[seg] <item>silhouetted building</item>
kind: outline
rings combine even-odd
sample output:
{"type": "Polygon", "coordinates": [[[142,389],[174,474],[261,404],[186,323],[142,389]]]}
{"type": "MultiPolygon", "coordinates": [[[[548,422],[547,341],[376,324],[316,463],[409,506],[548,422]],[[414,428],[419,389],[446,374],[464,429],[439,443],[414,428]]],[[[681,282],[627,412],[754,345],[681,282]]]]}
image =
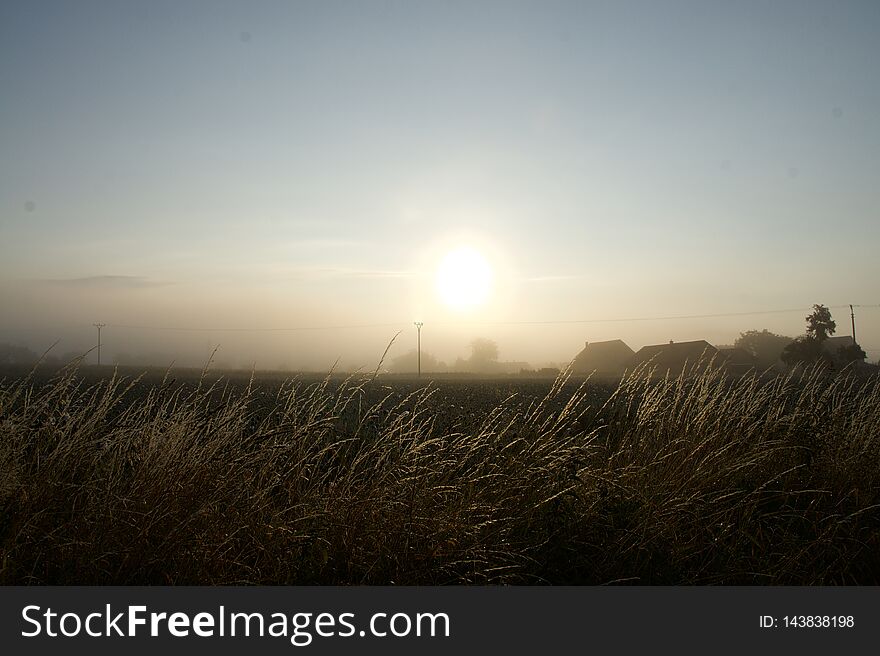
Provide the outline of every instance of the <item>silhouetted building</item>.
{"type": "Polygon", "coordinates": [[[743,374],[748,372],[755,368],[756,364],[756,358],[749,352],[742,348],[730,346],[726,347],[717,346],[718,355],[717,362],[725,367],[728,372],[735,374],[743,374]]]}
{"type": "Polygon", "coordinates": [[[829,337],[822,342],[822,348],[833,357],[836,357],[839,350],[853,345],[854,344],[852,336],[845,336],[829,337]]]}
{"type": "Polygon", "coordinates": [[[576,375],[588,375],[592,373],[600,375],[621,375],[636,353],[620,339],[600,342],[586,342],[583,350],[577,355],[572,364],[572,373],[576,375]]]}
{"type": "Polygon", "coordinates": [[[685,367],[689,367],[699,362],[707,362],[714,356],[718,356],[718,350],[713,346],[704,340],[685,342],[675,342],[671,341],[667,344],[645,346],[636,353],[631,362],[634,367],[646,363],[651,368],[656,367],[656,373],[661,376],[667,373],[671,375],[678,375],[685,367]]]}
{"type": "Polygon", "coordinates": [[[497,373],[508,374],[517,374],[524,370],[530,369],[530,366],[528,362],[514,361],[504,361],[496,363],[496,369],[497,373]]]}

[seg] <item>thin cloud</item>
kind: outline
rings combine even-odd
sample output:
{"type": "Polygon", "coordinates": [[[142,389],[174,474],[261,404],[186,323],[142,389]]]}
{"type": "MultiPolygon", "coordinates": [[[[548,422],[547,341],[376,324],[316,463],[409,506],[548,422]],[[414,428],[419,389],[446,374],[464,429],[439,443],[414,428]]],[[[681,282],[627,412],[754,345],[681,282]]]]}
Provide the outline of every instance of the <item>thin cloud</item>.
{"type": "Polygon", "coordinates": [[[574,280],[582,279],[584,276],[574,275],[547,275],[543,276],[538,276],[525,278],[525,281],[530,282],[552,282],[574,280]]]}
{"type": "Polygon", "coordinates": [[[299,270],[292,275],[293,279],[400,279],[413,277],[413,272],[398,270],[364,269],[330,268],[313,268],[299,270]]]}
{"type": "Polygon", "coordinates": [[[51,286],[74,288],[100,288],[133,289],[166,286],[173,283],[155,280],[142,276],[118,275],[100,275],[74,278],[41,279],[34,281],[39,284],[51,286]]]}
{"type": "Polygon", "coordinates": [[[302,250],[354,248],[370,248],[373,244],[369,242],[358,240],[339,238],[307,238],[305,239],[298,239],[280,244],[283,248],[302,250]]]}

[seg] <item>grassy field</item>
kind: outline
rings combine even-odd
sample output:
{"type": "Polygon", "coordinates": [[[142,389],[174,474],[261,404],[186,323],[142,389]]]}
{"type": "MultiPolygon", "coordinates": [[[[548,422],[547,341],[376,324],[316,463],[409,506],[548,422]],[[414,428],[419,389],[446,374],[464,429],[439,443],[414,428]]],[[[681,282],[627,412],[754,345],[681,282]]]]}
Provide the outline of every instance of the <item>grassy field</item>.
{"type": "Polygon", "coordinates": [[[398,377],[370,376],[285,379],[279,376],[201,375],[197,372],[148,372],[140,378],[89,368],[9,373],[0,390],[0,584],[448,584],[452,583],[655,584],[880,584],[880,379],[812,370],[783,376],[728,378],[721,371],[695,369],[675,379],[658,379],[639,369],[613,385],[584,381],[443,379],[431,383],[398,377]]]}

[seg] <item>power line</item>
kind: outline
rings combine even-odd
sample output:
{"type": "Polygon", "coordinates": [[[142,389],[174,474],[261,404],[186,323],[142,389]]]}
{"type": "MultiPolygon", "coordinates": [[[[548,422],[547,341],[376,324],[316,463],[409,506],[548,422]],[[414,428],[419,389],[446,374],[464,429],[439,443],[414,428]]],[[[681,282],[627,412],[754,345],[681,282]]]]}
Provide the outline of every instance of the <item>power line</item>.
{"type": "Polygon", "coordinates": [[[570,320],[546,320],[469,322],[487,325],[530,325],[563,324],[610,323],[655,321],[674,320],[683,320],[745,316],[809,311],[810,307],[789,309],[706,314],[653,316],[637,317],[580,319],[570,320]]]}
{"type": "MultiPolygon", "coordinates": [[[[446,321],[430,322],[434,325],[568,325],[599,323],[614,323],[703,319],[778,314],[810,311],[812,307],[701,314],[578,319],[564,320],[486,321],[446,321]]],[[[312,326],[268,327],[199,327],[155,326],[116,324],[104,324],[108,327],[123,329],[192,332],[283,332],[377,328],[398,328],[409,323],[409,320],[391,323],[349,324],[312,326]]],[[[879,308],[880,304],[853,304],[852,307],[863,308],[879,308]]],[[[849,304],[828,306],[831,309],[850,308],[849,304]]]]}
{"type": "Polygon", "coordinates": [[[194,327],[115,324],[104,324],[108,327],[121,329],[166,331],[185,332],[281,332],[327,330],[359,329],[366,328],[397,328],[406,321],[398,323],[387,323],[365,324],[306,326],[276,327],[194,327]]]}
{"type": "MultiPolygon", "coordinates": [[[[572,320],[551,320],[476,322],[482,325],[531,325],[554,324],[574,324],[653,321],[672,320],[683,320],[700,319],[789,313],[811,311],[811,308],[798,308],[736,312],[702,314],[684,315],[674,315],[639,317],[582,319],[572,320]]],[[[880,304],[874,305],[853,305],[853,307],[867,308],[874,307],[880,307],[880,304]]],[[[831,309],[850,307],[849,305],[838,305],[836,306],[827,306],[831,309]]],[[[435,322],[439,325],[447,325],[453,322],[435,322]]],[[[469,323],[467,322],[455,322],[459,323],[469,323]]]]}

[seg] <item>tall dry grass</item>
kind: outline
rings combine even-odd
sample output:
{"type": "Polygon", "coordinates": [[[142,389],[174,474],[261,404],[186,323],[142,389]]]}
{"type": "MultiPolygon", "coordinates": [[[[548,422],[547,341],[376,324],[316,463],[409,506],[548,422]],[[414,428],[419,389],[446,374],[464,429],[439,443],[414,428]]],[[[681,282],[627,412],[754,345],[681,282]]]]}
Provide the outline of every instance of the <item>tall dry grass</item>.
{"type": "Polygon", "coordinates": [[[401,400],[390,393],[374,402],[381,378],[352,378],[339,385],[287,382],[266,409],[254,382],[242,392],[204,381],[189,391],[167,381],[132,399],[132,382],[115,377],[87,387],[72,366],[42,387],[25,378],[0,387],[0,583],[98,584],[308,584],[587,583],[631,582],[672,584],[709,583],[808,584],[880,583],[880,380],[814,369],[771,378],[754,375],[734,379],[711,367],[695,367],[675,378],[656,378],[645,367],[626,375],[604,404],[590,403],[589,382],[574,388],[562,375],[543,400],[527,402],[512,396],[489,412],[450,427],[446,408],[431,401],[437,391],[429,386],[401,400]]]}

